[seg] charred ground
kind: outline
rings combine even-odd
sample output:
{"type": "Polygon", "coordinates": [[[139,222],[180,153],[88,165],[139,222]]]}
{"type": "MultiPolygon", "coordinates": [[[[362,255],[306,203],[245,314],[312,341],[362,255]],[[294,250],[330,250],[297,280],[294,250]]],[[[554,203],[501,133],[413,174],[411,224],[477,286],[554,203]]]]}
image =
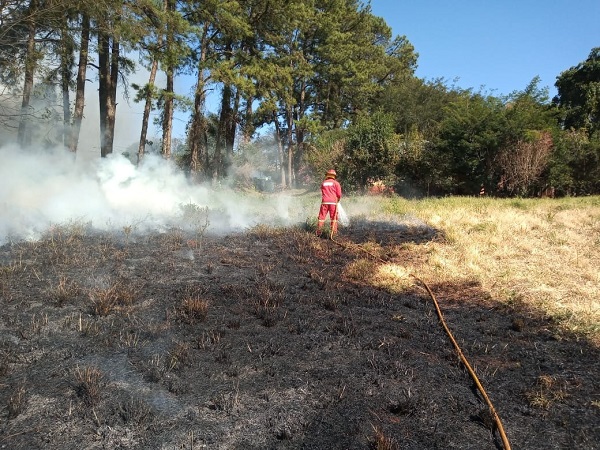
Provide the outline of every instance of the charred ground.
{"type": "MultiPolygon", "coordinates": [[[[375,287],[369,280],[380,259],[418,266],[418,257],[404,244],[445,238],[431,228],[379,223],[358,223],[344,230],[338,243],[316,238],[301,227],[277,229],[258,227],[246,233],[223,236],[187,235],[179,230],[144,236],[98,233],[75,227],[55,228],[39,241],[14,243],[0,247],[0,447],[14,449],[435,449],[493,449],[501,447],[480,397],[444,333],[428,294],[416,284],[399,294],[375,287]]],[[[497,301],[472,281],[459,285],[432,285],[448,323],[498,411],[513,449],[600,449],[600,355],[597,346],[565,332],[541,312],[497,301]]]]}

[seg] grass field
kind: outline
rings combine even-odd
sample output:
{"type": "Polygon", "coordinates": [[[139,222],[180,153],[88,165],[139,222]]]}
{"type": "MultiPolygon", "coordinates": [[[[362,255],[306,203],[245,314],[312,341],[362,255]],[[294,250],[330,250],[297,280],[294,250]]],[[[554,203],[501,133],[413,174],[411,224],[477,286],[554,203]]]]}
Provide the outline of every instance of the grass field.
{"type": "Polygon", "coordinates": [[[502,199],[467,197],[452,197],[436,199],[410,200],[399,198],[380,198],[358,197],[345,199],[344,207],[355,215],[370,211],[365,219],[373,220],[373,210],[378,219],[385,220],[401,217],[413,217],[440,231],[444,238],[421,244],[406,244],[416,256],[408,265],[390,265],[382,269],[381,283],[401,287],[409,282],[411,272],[429,283],[476,281],[497,300],[510,303],[518,302],[542,311],[569,329],[597,341],[600,335],[600,197],[548,199],[502,199]]]}

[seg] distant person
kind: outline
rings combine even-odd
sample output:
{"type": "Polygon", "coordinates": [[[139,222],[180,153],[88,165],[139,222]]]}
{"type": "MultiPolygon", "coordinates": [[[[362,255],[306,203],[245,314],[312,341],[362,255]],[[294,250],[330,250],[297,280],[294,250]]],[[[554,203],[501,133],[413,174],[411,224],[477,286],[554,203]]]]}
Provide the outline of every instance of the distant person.
{"type": "Polygon", "coordinates": [[[337,207],[342,195],[341,187],[338,181],[336,180],[337,174],[335,170],[331,169],[326,172],[325,178],[321,185],[322,200],[318,216],[317,230],[316,231],[317,236],[321,236],[322,230],[327,216],[329,213],[331,224],[331,238],[337,233],[337,207]]]}
{"type": "Polygon", "coordinates": [[[485,196],[485,188],[483,184],[482,184],[480,188],[479,196],[481,197],[485,196]]]}

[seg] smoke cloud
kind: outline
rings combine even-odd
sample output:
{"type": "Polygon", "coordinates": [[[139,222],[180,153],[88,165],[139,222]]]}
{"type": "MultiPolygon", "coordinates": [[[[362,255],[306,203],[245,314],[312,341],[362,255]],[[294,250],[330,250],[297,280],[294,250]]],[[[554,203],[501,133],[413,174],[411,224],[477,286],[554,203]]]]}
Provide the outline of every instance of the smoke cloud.
{"type": "Polygon", "coordinates": [[[308,217],[316,214],[318,207],[318,197],[285,194],[261,195],[244,195],[229,189],[216,189],[191,183],[175,165],[159,156],[148,154],[138,168],[125,157],[117,154],[95,159],[79,158],[63,149],[30,151],[9,145],[0,148],[0,246],[11,240],[37,239],[52,226],[73,223],[83,223],[95,229],[106,231],[120,231],[129,226],[134,232],[164,231],[173,226],[185,228],[184,220],[186,205],[208,211],[207,232],[227,232],[240,231],[259,224],[282,226],[303,222],[308,217]]]}

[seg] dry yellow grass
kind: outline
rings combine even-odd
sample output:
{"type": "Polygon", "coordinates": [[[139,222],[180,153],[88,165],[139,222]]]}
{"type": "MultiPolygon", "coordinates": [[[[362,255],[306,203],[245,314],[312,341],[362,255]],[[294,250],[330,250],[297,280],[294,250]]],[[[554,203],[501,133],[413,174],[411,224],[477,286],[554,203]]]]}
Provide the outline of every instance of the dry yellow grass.
{"type": "Polygon", "coordinates": [[[600,197],[553,199],[498,199],[467,197],[454,197],[445,199],[408,200],[397,198],[383,200],[380,206],[382,215],[418,218],[430,226],[442,232],[446,238],[421,244],[409,244],[411,252],[420,255],[419,265],[407,267],[388,265],[380,267],[379,280],[405,287],[411,272],[429,283],[460,282],[477,280],[495,299],[506,302],[521,302],[556,319],[568,329],[598,339],[600,334],[600,197]]]}

